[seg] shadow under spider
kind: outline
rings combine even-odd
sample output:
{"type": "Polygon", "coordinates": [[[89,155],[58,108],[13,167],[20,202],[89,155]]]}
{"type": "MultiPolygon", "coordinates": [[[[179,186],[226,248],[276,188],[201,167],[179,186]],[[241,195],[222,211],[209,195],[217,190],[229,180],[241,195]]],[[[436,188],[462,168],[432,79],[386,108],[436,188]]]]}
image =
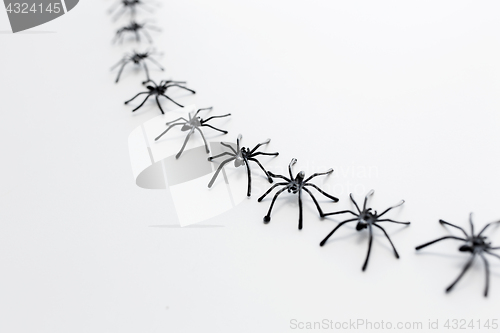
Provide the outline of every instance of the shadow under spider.
{"type": "Polygon", "coordinates": [[[472,213],[470,213],[469,218],[471,233],[469,234],[462,228],[456,225],[450,223],[443,220],[439,220],[439,223],[444,226],[449,226],[460,230],[464,235],[464,237],[451,236],[445,236],[426,243],[416,247],[416,250],[419,250],[435,243],[448,239],[458,240],[465,243],[457,249],[461,252],[467,252],[471,253],[470,259],[468,260],[460,274],[451,285],[447,287],[446,292],[450,292],[468,270],[471,266],[477,255],[483,260],[485,268],[485,283],[484,296],[488,296],[490,274],[489,263],[485,255],[486,254],[493,256],[500,259],[500,255],[492,252],[491,251],[500,249],[500,247],[492,247],[490,242],[486,241],[487,237],[482,235],[485,230],[492,225],[500,223],[499,221],[489,223],[477,234],[475,234],[473,221],[472,220],[472,213]]]}
{"type": "Polygon", "coordinates": [[[370,255],[373,241],[373,227],[379,228],[384,234],[389,241],[395,254],[395,257],[399,259],[399,255],[389,236],[383,227],[378,224],[380,222],[389,222],[399,224],[409,225],[411,222],[401,222],[390,219],[379,219],[384,215],[391,210],[404,204],[404,200],[402,200],[397,204],[388,208],[380,214],[370,208],[366,207],[368,198],[375,192],[372,189],[365,197],[362,211],[356,202],[353,198],[352,193],[350,194],[350,198],[356,208],[358,213],[348,210],[344,210],[325,214],[322,216],[326,216],[349,213],[355,216],[355,217],[341,222],[321,241],[320,246],[324,246],[327,241],[339,228],[347,223],[353,222],[357,222],[356,229],[358,232],[364,229],[368,229],[369,233],[369,240],[368,249],[365,261],[362,267],[362,271],[366,270],[370,255]]]}

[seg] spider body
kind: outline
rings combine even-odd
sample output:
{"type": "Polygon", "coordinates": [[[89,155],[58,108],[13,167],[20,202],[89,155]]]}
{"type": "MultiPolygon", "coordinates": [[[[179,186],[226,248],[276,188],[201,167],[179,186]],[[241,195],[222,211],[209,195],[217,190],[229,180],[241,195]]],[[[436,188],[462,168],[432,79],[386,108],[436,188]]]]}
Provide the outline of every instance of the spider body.
{"type": "Polygon", "coordinates": [[[375,192],[372,190],[365,196],[363,208],[361,210],[353,198],[352,194],[350,194],[350,198],[356,208],[357,213],[350,210],[344,210],[325,214],[322,216],[327,216],[348,213],[352,214],[355,217],[341,222],[321,241],[320,246],[324,246],[328,239],[344,224],[352,222],[356,222],[356,229],[358,232],[368,228],[369,235],[369,243],[367,255],[361,270],[365,271],[366,270],[371,251],[373,236],[373,228],[375,227],[382,230],[384,234],[389,241],[393,249],[396,258],[399,258],[399,255],[389,236],[383,227],[378,224],[380,222],[389,222],[408,225],[411,222],[401,222],[390,219],[379,219],[392,209],[402,205],[405,200],[401,200],[397,205],[390,207],[380,214],[371,208],[367,208],[367,199],[375,192]]]}
{"type": "Polygon", "coordinates": [[[109,9],[109,14],[112,14],[118,7],[122,7],[121,8],[120,10],[116,12],[115,16],[113,18],[114,21],[118,20],[126,11],[130,11],[130,17],[134,19],[137,9],[137,8],[141,8],[151,13],[151,9],[147,7],[145,1],[139,0],[120,0],[114,5],[109,9]]]}
{"type": "Polygon", "coordinates": [[[147,31],[147,29],[157,31],[160,29],[154,26],[144,23],[138,23],[135,21],[131,21],[128,25],[124,26],[116,31],[115,39],[113,39],[113,43],[119,40],[122,42],[125,34],[131,34],[135,35],[135,39],[137,42],[141,42],[140,33],[141,33],[145,36],[149,43],[153,43],[151,37],[147,31]]]}
{"type": "Polygon", "coordinates": [[[116,68],[117,66],[121,65],[120,69],[115,82],[117,83],[119,80],[122,72],[124,68],[127,64],[132,63],[137,66],[142,65],[146,74],[146,81],[143,82],[143,84],[150,81],[148,68],[145,60],[151,61],[153,63],[163,71],[165,69],[154,59],[150,56],[155,52],[149,51],[143,52],[139,52],[133,51],[133,54],[127,54],[115,65],[110,69],[112,70],[116,68]]]}
{"type": "Polygon", "coordinates": [[[209,162],[216,158],[227,155],[230,157],[222,162],[221,163],[215,173],[208,185],[209,188],[211,188],[219,173],[222,169],[224,165],[234,160],[234,166],[238,168],[243,165],[245,165],[247,170],[247,196],[250,197],[251,195],[251,173],[250,166],[249,162],[255,162],[261,169],[267,177],[269,182],[272,183],[273,181],[261,163],[257,160],[256,156],[263,155],[278,156],[280,153],[266,153],[258,151],[259,147],[270,142],[270,139],[258,144],[252,149],[244,147],[240,147],[240,142],[242,138],[241,133],[237,138],[236,151],[232,146],[227,143],[221,142],[221,146],[222,145],[230,149],[233,152],[224,152],[218,155],[208,158],[209,162]]]}
{"type": "Polygon", "coordinates": [[[167,129],[154,139],[156,141],[164,135],[172,128],[176,126],[182,126],[180,131],[189,131],[183,144],[180,150],[176,155],[177,160],[180,157],[186,145],[194,131],[198,131],[202,137],[204,142],[207,154],[209,152],[209,148],[206,140],[201,128],[206,126],[223,133],[227,135],[228,132],[215,127],[211,125],[207,124],[207,122],[214,118],[221,118],[226,117],[232,114],[228,114],[219,116],[213,116],[206,119],[202,119],[198,115],[200,111],[209,110],[213,109],[210,107],[208,108],[198,109],[194,116],[189,115],[189,120],[181,117],[173,121],[166,123],[167,129]]]}
{"type": "Polygon", "coordinates": [[[446,290],[446,292],[450,292],[471,266],[476,257],[480,257],[484,263],[485,267],[486,282],[484,292],[485,298],[488,294],[489,286],[489,263],[487,259],[486,254],[496,257],[500,259],[499,255],[491,251],[500,249],[500,247],[493,247],[491,244],[483,234],[488,227],[494,224],[500,223],[500,221],[493,222],[488,224],[477,234],[474,231],[474,225],[472,219],[472,212],[469,217],[469,221],[471,230],[470,234],[468,233],[462,228],[458,226],[442,220],[438,221],[443,225],[447,225],[455,228],[461,231],[465,237],[445,236],[421,245],[416,247],[416,251],[443,240],[448,239],[458,240],[464,242],[463,244],[459,246],[458,251],[463,252],[467,252],[471,254],[470,258],[457,278],[446,290]]]}
{"type": "Polygon", "coordinates": [[[131,111],[134,112],[140,108],[147,101],[150,96],[155,96],[156,102],[162,114],[164,114],[164,112],[159,101],[159,97],[162,96],[166,98],[178,106],[183,107],[183,106],[172,99],[165,94],[167,90],[172,87],[177,87],[188,91],[195,94],[195,91],[188,88],[180,84],[184,84],[187,82],[179,81],[163,80],[157,85],[153,80],[149,80],[143,83],[147,83],[150,82],[154,85],[149,85],[146,87],[149,91],[139,93],[129,100],[128,100],[123,103],[127,104],[139,96],[144,94],[148,94],[147,95],[143,102],[138,106],[131,111]]]}
{"type": "Polygon", "coordinates": [[[302,170],[294,177],[292,173],[292,167],[297,161],[297,159],[293,158],[288,167],[290,178],[280,175],[276,175],[268,171],[269,176],[285,180],[285,182],[280,182],[275,184],[257,200],[260,202],[272,191],[278,186],[282,186],[284,187],[277,191],[273,198],[267,214],[264,218],[264,223],[270,222],[271,218],[271,212],[277,197],[285,191],[289,193],[296,194],[298,195],[299,211],[299,218],[298,229],[301,230],[303,226],[302,199],[302,192],[305,191],[312,199],[319,213],[320,217],[324,216],[323,212],[316,199],[308,187],[312,187],[322,194],[335,202],[339,202],[339,199],[323,191],[316,185],[308,181],[315,177],[322,175],[328,175],[332,173],[334,169],[330,169],[322,173],[316,173],[305,179],[305,174],[302,170]]]}

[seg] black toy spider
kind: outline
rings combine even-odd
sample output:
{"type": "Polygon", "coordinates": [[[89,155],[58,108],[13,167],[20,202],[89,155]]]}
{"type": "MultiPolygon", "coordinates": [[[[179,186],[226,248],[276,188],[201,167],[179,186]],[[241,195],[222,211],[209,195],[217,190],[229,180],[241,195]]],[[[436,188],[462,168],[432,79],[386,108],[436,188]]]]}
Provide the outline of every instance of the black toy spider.
{"type": "Polygon", "coordinates": [[[333,233],[343,225],[347,223],[357,221],[356,230],[360,231],[364,229],[369,229],[369,242],[367,255],[362,268],[363,272],[367,266],[371,250],[373,237],[373,226],[381,229],[389,241],[394,251],[396,258],[400,257],[395,247],[385,229],[378,224],[380,222],[389,222],[408,225],[411,222],[401,222],[390,219],[379,219],[385,214],[394,208],[400,206],[405,202],[402,200],[397,204],[388,208],[380,214],[377,214],[377,211],[373,211],[372,208],[366,208],[368,197],[374,193],[373,189],[365,196],[363,208],[361,211],[353,198],[352,193],[350,194],[350,198],[359,213],[356,213],[350,210],[346,210],[324,214],[324,216],[336,215],[338,214],[349,213],[355,216],[355,218],[346,220],[340,223],[321,241],[320,246],[323,246],[326,242],[333,234],[333,233]]]}
{"type": "Polygon", "coordinates": [[[132,54],[125,54],[123,58],[115,65],[110,69],[112,70],[121,65],[115,82],[117,83],[119,80],[122,72],[124,68],[128,63],[132,63],[136,65],[142,65],[145,71],[146,75],[146,81],[143,82],[143,84],[150,81],[148,69],[146,62],[146,59],[150,61],[160,68],[163,72],[164,68],[154,59],[153,59],[151,55],[154,54],[154,51],[148,51],[140,53],[134,50],[132,54]]]}
{"type": "Polygon", "coordinates": [[[115,39],[114,37],[113,42],[114,44],[118,40],[120,40],[120,44],[123,41],[124,33],[131,33],[135,34],[135,38],[137,42],[140,42],[140,36],[139,31],[145,36],[149,43],[153,43],[151,37],[146,29],[149,29],[155,31],[160,31],[160,29],[154,26],[147,23],[138,23],[132,20],[129,25],[124,26],[116,31],[115,39]]]}
{"type": "Polygon", "coordinates": [[[197,115],[201,111],[208,110],[212,110],[212,106],[208,108],[198,109],[194,115],[189,114],[189,120],[182,117],[170,122],[165,123],[169,127],[157,137],[155,139],[156,142],[159,139],[171,129],[175,126],[183,125],[180,131],[189,131],[182,147],[176,156],[177,160],[180,157],[190,137],[196,129],[200,133],[203,139],[207,153],[209,153],[209,148],[207,142],[203,133],[199,127],[205,126],[209,127],[213,129],[221,132],[227,134],[228,132],[207,124],[207,122],[214,118],[221,118],[226,117],[231,115],[230,113],[225,115],[215,116],[210,117],[206,119],[203,119],[197,115]]]}
{"type": "Polygon", "coordinates": [[[137,8],[141,8],[150,13],[152,13],[152,9],[147,7],[145,1],[139,0],[120,0],[114,5],[109,9],[109,14],[112,14],[121,4],[121,10],[118,11],[113,18],[114,22],[115,21],[128,10],[130,11],[130,17],[133,18],[135,17],[136,11],[137,8]]]}
{"type": "Polygon", "coordinates": [[[257,200],[260,202],[274,189],[279,186],[283,186],[285,187],[277,191],[273,198],[267,214],[264,218],[264,223],[270,222],[271,218],[271,211],[276,200],[279,195],[286,190],[290,193],[298,194],[299,212],[299,217],[298,230],[302,229],[303,222],[302,211],[302,201],[301,196],[303,190],[307,192],[314,202],[321,217],[324,215],[316,199],[307,187],[313,187],[322,194],[335,202],[339,202],[339,199],[323,191],[316,185],[308,181],[317,176],[331,174],[334,169],[330,169],[322,173],[316,173],[305,179],[305,173],[301,170],[294,179],[292,172],[292,167],[297,161],[297,159],[293,158],[288,167],[290,178],[280,175],[276,175],[268,171],[268,175],[274,178],[281,178],[287,182],[280,182],[275,184],[257,200]]]}
{"type": "Polygon", "coordinates": [[[461,252],[467,252],[471,253],[471,257],[464,267],[462,271],[456,279],[446,290],[446,292],[450,292],[471,266],[476,256],[479,256],[484,262],[485,267],[486,281],[484,293],[485,298],[488,294],[489,284],[489,264],[484,254],[488,254],[500,259],[499,255],[489,251],[500,249],[500,247],[492,247],[490,242],[486,241],[487,237],[482,235],[483,233],[489,226],[500,222],[498,221],[487,224],[478,234],[475,234],[472,218],[472,212],[469,217],[469,221],[471,229],[471,233],[470,235],[462,228],[456,225],[440,220],[438,221],[443,225],[447,225],[458,229],[463,233],[465,237],[445,236],[416,247],[416,251],[445,239],[456,239],[464,242],[464,244],[460,246],[458,250],[461,252]]]}
{"type": "Polygon", "coordinates": [[[161,113],[164,114],[164,112],[160,104],[159,100],[159,96],[163,96],[177,105],[183,107],[182,105],[176,102],[165,94],[167,89],[173,87],[178,87],[186,90],[191,92],[191,93],[195,94],[195,91],[181,85],[187,83],[182,81],[162,80],[158,86],[152,79],[143,83],[147,83],[149,82],[153,83],[153,86],[149,85],[147,87],[148,91],[139,93],[129,100],[128,100],[123,103],[127,104],[133,100],[140,95],[147,94],[147,96],[139,106],[132,110],[133,113],[140,108],[147,100],[150,96],[155,95],[155,97],[157,104],[160,109],[161,113]]]}
{"type": "Polygon", "coordinates": [[[257,152],[257,149],[261,146],[270,142],[270,139],[258,144],[251,150],[249,148],[243,147],[240,148],[240,143],[242,136],[240,133],[237,138],[236,151],[232,146],[227,143],[221,142],[221,146],[222,145],[230,149],[232,153],[228,152],[224,152],[218,155],[208,158],[209,162],[216,158],[227,155],[231,157],[223,161],[219,166],[211,180],[208,185],[209,188],[211,188],[219,173],[225,164],[234,160],[234,166],[239,167],[245,164],[247,171],[248,184],[247,182],[247,196],[250,197],[251,195],[251,172],[249,164],[249,161],[252,161],[258,164],[267,177],[269,182],[272,183],[273,179],[269,176],[267,172],[262,165],[254,156],[261,155],[265,155],[278,156],[280,153],[271,153],[257,152]]]}

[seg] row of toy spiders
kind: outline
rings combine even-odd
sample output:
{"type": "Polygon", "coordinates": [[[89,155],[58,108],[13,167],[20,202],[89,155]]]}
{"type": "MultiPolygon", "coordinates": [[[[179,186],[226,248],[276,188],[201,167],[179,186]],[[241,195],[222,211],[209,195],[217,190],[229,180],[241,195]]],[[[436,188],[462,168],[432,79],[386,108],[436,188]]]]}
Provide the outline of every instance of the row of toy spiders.
{"type": "MultiPolygon", "coordinates": [[[[352,222],[356,223],[356,232],[367,230],[369,238],[367,253],[362,268],[364,272],[367,267],[371,252],[375,228],[381,230],[391,246],[396,258],[400,257],[391,239],[381,223],[390,223],[407,225],[411,222],[402,222],[387,218],[383,218],[385,214],[404,203],[403,199],[397,204],[386,209],[380,214],[372,208],[367,206],[368,199],[374,193],[373,189],[365,196],[362,208],[357,204],[351,193],[350,198],[356,210],[344,210],[328,213],[324,213],[315,197],[311,191],[313,188],[334,202],[338,203],[339,199],[325,192],[315,184],[310,182],[314,177],[331,174],[334,169],[330,169],[325,172],[315,173],[307,178],[302,170],[294,176],[292,170],[293,165],[298,161],[294,158],[287,167],[289,176],[278,175],[266,170],[262,164],[256,157],[260,155],[279,156],[278,152],[270,153],[258,151],[261,146],[269,143],[270,139],[260,143],[251,149],[241,146],[242,137],[240,133],[237,138],[235,145],[225,142],[219,143],[229,150],[208,158],[210,162],[222,157],[228,157],[220,163],[207,187],[212,187],[219,174],[225,165],[233,161],[235,168],[245,166],[247,177],[247,196],[251,196],[251,186],[252,182],[250,162],[257,164],[269,182],[273,184],[273,178],[283,180],[270,187],[258,200],[260,202],[275,189],[281,186],[272,199],[268,212],[264,217],[264,223],[269,223],[271,219],[271,212],[278,197],[286,191],[292,194],[297,194],[299,210],[298,228],[302,229],[303,223],[302,191],[306,192],[313,201],[321,218],[342,214],[350,214],[354,216],[341,222],[320,242],[320,246],[324,246],[331,236],[342,226],[352,222]]],[[[500,247],[493,247],[483,234],[490,225],[500,222],[494,222],[487,225],[477,234],[475,234],[471,217],[471,235],[467,234],[462,228],[441,220],[441,224],[452,226],[462,231],[466,237],[446,236],[417,247],[417,250],[446,239],[453,239],[463,241],[463,245],[459,247],[459,251],[471,253],[471,257],[459,276],[446,290],[448,292],[452,289],[470,267],[475,257],[479,257],[484,261],[486,272],[486,285],[483,295],[487,296],[489,287],[489,264],[485,256],[486,254],[500,258],[497,254],[492,252],[500,247]]],[[[189,132],[183,145],[176,157],[179,158],[191,134],[208,120],[219,117],[225,117],[229,115],[215,116],[204,120],[198,116],[199,112],[207,109],[200,109],[193,116],[189,115],[189,120],[183,118],[167,123],[167,129],[154,140],[159,139],[175,126],[182,126],[181,130],[189,132]]],[[[208,146],[202,132],[200,131],[208,153],[208,146]]]]}
{"type": "MultiPolygon", "coordinates": [[[[399,255],[387,232],[379,223],[386,222],[407,225],[411,222],[401,222],[381,217],[394,208],[402,205],[404,200],[379,214],[371,208],[367,208],[367,199],[374,193],[373,189],[366,195],[362,210],[354,200],[351,193],[350,198],[357,211],[346,210],[328,213],[324,213],[316,199],[309,189],[313,188],[336,203],[339,199],[328,194],[309,181],[317,176],[330,174],[334,171],[330,169],[322,173],[316,173],[306,179],[303,170],[293,177],[292,166],[298,161],[293,158],[288,167],[290,177],[269,173],[255,157],[259,155],[266,155],[277,156],[279,153],[266,153],[257,151],[260,146],[269,143],[269,139],[256,145],[253,149],[240,147],[241,135],[239,135],[235,147],[228,143],[221,142],[221,145],[231,150],[209,158],[210,162],[225,155],[229,157],[220,163],[208,186],[212,187],[219,173],[226,164],[233,161],[236,168],[245,165],[247,173],[247,195],[251,196],[251,177],[250,162],[256,163],[264,173],[271,184],[274,177],[285,181],[275,184],[258,199],[259,203],[277,187],[282,186],[273,197],[268,212],[263,219],[265,223],[270,222],[272,209],[278,196],[285,191],[298,195],[299,215],[299,230],[303,227],[302,206],[302,190],[312,198],[321,218],[328,216],[347,213],[353,215],[354,217],[341,222],[320,242],[320,246],[324,245],[333,234],[342,226],[351,222],[356,222],[356,231],[368,230],[369,234],[368,251],[362,268],[363,272],[367,268],[372,246],[374,228],[380,229],[388,240],[397,259],[399,255]]],[[[480,257],[484,263],[486,274],[486,282],[484,292],[484,297],[488,295],[490,274],[488,261],[486,255],[494,256],[500,259],[500,256],[492,251],[500,249],[500,247],[493,247],[483,234],[488,227],[500,221],[487,224],[479,233],[475,233],[471,215],[470,221],[471,231],[470,235],[460,227],[444,221],[440,220],[441,224],[451,226],[463,232],[465,237],[445,236],[416,247],[419,250],[432,244],[448,239],[458,240],[464,243],[458,249],[462,252],[469,252],[471,256],[458,277],[445,291],[450,292],[471,266],[476,257],[480,257]]],[[[147,91],[138,94],[130,100],[126,104],[140,95],[147,94],[145,99],[134,111],[141,107],[149,97],[154,95],[161,112],[164,113],[157,97],[163,96],[180,106],[182,106],[164,94],[169,87],[178,87],[196,93],[192,90],[180,85],[186,82],[174,81],[161,81],[159,85],[150,79],[146,60],[150,61],[156,65],[163,71],[162,67],[150,56],[154,53],[148,51],[141,53],[135,52],[124,57],[115,67],[121,66],[115,82],[118,82],[123,69],[129,62],[144,68],[147,80],[142,83],[152,82],[147,91]]],[[[209,152],[208,145],[200,127],[207,126],[224,133],[228,132],[217,128],[206,123],[211,119],[229,116],[229,114],[221,116],[214,116],[204,120],[198,116],[199,112],[210,108],[197,110],[193,117],[189,114],[189,119],[181,118],[167,124],[168,128],[155,139],[157,140],[175,126],[182,126],[181,131],[188,131],[184,144],[176,157],[180,157],[190,137],[195,131],[199,132],[204,141],[207,153],[209,152]]],[[[133,20],[130,25],[124,27],[117,31],[116,39],[123,38],[123,34],[127,32],[135,34],[136,40],[140,41],[139,32],[143,32],[150,42],[151,40],[145,29],[145,25],[138,24],[133,20]]],[[[124,8],[128,6],[133,9],[133,3],[139,4],[139,0],[123,0],[124,8]]]]}
{"type": "MultiPolygon", "coordinates": [[[[147,50],[142,52],[134,50],[130,53],[125,53],[121,60],[110,69],[112,70],[119,68],[115,82],[118,83],[124,69],[128,64],[132,64],[145,71],[146,79],[141,83],[145,84],[150,83],[146,88],[148,89],[139,93],[129,100],[124,102],[127,104],[139,96],[146,94],[145,99],[137,107],[132,110],[133,113],[145,104],[149,97],[154,96],[157,104],[162,114],[165,113],[158,98],[164,97],[180,107],[184,107],[165,94],[169,88],[177,87],[188,91],[194,94],[195,91],[184,86],[186,82],[182,81],[163,80],[158,84],[150,78],[149,72],[148,63],[152,63],[162,71],[165,70],[154,57],[155,50],[147,50]]],[[[152,8],[146,0],[120,0],[108,11],[111,14],[120,7],[113,20],[118,19],[122,14],[128,11],[130,15],[130,23],[122,28],[118,29],[113,42],[119,41],[122,42],[125,34],[130,34],[134,35],[137,42],[141,41],[141,32],[151,44],[152,40],[146,29],[160,31],[160,29],[147,23],[137,23],[136,18],[137,9],[143,9],[151,14],[152,8]]]]}

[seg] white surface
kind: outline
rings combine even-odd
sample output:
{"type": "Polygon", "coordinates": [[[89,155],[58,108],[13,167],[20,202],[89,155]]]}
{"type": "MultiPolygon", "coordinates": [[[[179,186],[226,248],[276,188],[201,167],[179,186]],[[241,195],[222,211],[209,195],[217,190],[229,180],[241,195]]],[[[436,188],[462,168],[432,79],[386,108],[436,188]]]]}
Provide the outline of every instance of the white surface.
{"type": "MultiPolygon", "coordinates": [[[[266,164],[275,172],[281,172],[293,156],[299,159],[294,171],[304,170],[307,174],[333,167],[335,174],[317,183],[342,200],[336,205],[320,199],[325,211],[351,208],[347,195],[352,191],[359,200],[371,187],[376,190],[372,203],[379,211],[403,198],[407,203],[391,217],[412,222],[410,228],[386,227],[402,257],[396,261],[386,240],[377,233],[368,270],[361,272],[367,244],[366,235],[346,226],[322,249],[317,244],[337,223],[331,220],[320,221],[311,201],[306,200],[304,229],[298,232],[296,198],[284,196],[277,202],[270,225],[261,223],[271,201],[255,202],[258,193],[235,209],[205,223],[225,227],[177,228],[165,226],[178,224],[172,212],[172,201],[163,191],[143,190],[135,186],[128,155],[127,138],[132,129],[159,113],[152,102],[135,114],[122,102],[137,93],[144,75],[126,70],[116,86],[110,68],[132,44],[110,45],[116,27],[105,14],[110,2],[87,0],[59,19],[34,29],[56,33],[1,34],[1,104],[0,141],[2,145],[0,200],[0,332],[289,332],[291,318],[303,321],[365,319],[376,321],[416,321],[497,318],[500,301],[500,263],[492,259],[491,297],[483,299],[484,269],[475,265],[449,296],[443,290],[458,274],[468,257],[456,251],[458,244],[445,241],[417,256],[413,246],[448,233],[437,222],[440,217],[465,227],[470,210],[476,212],[476,227],[500,218],[498,210],[499,169],[500,43],[497,1],[316,1],[307,3],[295,1],[168,1],[155,16],[164,33],[153,35],[156,47],[166,53],[161,60],[167,73],[152,71],[153,77],[186,80],[198,94],[173,93],[184,105],[215,106],[219,113],[233,112],[231,125],[243,134],[246,145],[271,137],[269,151],[279,150],[280,156],[266,164]]],[[[0,10],[0,31],[10,30],[5,12],[0,10]]],[[[233,141],[238,133],[231,132],[224,140],[233,141]]],[[[499,229],[492,238],[500,244],[499,229]]]]}

